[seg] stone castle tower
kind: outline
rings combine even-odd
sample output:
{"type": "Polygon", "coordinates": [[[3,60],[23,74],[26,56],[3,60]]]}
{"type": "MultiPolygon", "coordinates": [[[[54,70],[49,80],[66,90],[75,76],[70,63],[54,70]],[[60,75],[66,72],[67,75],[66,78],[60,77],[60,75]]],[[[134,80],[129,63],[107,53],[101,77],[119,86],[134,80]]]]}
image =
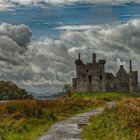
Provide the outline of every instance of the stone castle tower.
{"type": "Polygon", "coordinates": [[[93,54],[92,57],[92,62],[90,63],[84,64],[81,58],[80,53],[79,56],[78,60],[75,61],[76,67],[76,78],[73,78],[73,91],[78,92],[86,92],[91,91],[89,92],[100,91],[110,91],[131,92],[136,92],[138,89],[138,71],[133,71],[132,68],[132,63],[130,59],[130,68],[129,73],[127,73],[122,64],[121,66],[115,77],[112,73],[105,72],[105,68],[106,60],[99,59],[97,62],[96,58],[96,54],[93,54]]]}

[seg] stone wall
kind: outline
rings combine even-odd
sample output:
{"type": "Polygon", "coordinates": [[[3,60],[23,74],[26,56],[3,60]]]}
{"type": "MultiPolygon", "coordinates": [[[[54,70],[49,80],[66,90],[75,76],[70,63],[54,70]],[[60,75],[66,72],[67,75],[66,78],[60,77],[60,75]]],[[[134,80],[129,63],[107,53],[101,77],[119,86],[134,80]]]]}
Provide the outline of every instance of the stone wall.
{"type": "Polygon", "coordinates": [[[125,70],[122,64],[121,66],[115,77],[112,73],[109,73],[105,72],[105,65],[106,61],[100,59],[97,63],[96,58],[96,54],[93,54],[92,57],[92,62],[90,63],[84,64],[81,58],[80,53],[79,55],[79,59],[75,61],[76,67],[76,78],[73,78],[73,90],[77,92],[86,92],[91,91],[89,92],[98,91],[125,91],[123,92],[130,91],[136,91],[138,88],[138,72],[136,71],[132,71],[132,65],[130,60],[130,71],[128,74],[125,70]]]}

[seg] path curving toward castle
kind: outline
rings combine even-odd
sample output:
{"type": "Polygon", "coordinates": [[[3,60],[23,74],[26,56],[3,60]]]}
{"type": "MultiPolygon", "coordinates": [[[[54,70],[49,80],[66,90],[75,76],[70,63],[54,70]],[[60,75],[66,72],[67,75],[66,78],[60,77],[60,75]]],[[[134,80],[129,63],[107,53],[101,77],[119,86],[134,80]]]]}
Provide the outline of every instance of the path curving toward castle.
{"type": "MultiPolygon", "coordinates": [[[[60,122],[52,126],[46,134],[37,140],[82,140],[82,130],[83,126],[87,125],[88,123],[89,118],[94,115],[97,115],[103,112],[105,108],[106,107],[100,107],[102,108],[95,109],[89,112],[84,113],[77,115],[74,116],[66,120],[60,122]]],[[[115,102],[112,102],[107,104],[107,107],[111,107],[115,106],[115,102]]]]}

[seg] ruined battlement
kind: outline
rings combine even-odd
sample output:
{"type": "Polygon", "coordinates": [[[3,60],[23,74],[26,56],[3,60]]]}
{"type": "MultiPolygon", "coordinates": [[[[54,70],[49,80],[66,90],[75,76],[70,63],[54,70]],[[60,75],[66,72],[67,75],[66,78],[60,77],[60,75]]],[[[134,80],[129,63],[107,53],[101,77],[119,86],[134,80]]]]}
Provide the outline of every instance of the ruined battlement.
{"type": "Polygon", "coordinates": [[[129,73],[127,73],[122,64],[115,76],[111,73],[105,71],[105,68],[106,60],[100,59],[97,62],[96,55],[97,54],[92,54],[92,62],[90,63],[84,64],[81,58],[81,56],[79,53],[79,58],[75,61],[76,69],[76,78],[73,78],[73,90],[77,92],[83,92],[92,91],[90,92],[99,91],[114,91],[129,92],[134,92],[138,90],[138,71],[133,71],[132,66],[132,62],[130,59],[130,66],[129,73]]]}

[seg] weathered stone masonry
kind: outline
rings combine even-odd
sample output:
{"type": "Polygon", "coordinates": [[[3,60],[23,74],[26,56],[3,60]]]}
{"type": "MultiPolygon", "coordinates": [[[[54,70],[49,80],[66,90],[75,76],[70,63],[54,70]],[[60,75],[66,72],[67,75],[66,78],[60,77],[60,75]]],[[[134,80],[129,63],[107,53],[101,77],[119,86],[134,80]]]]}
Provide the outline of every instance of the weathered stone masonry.
{"type": "Polygon", "coordinates": [[[122,64],[121,66],[115,77],[112,73],[105,72],[105,65],[106,61],[101,59],[97,62],[96,59],[96,54],[93,54],[92,57],[92,63],[90,63],[84,64],[81,58],[79,53],[79,59],[75,61],[76,67],[76,78],[73,78],[73,90],[76,92],[83,92],[92,91],[90,92],[99,91],[115,91],[126,92],[131,91],[129,92],[134,92],[138,90],[138,71],[133,71],[132,68],[132,64],[130,59],[130,68],[129,73],[127,73],[122,64]]]}

